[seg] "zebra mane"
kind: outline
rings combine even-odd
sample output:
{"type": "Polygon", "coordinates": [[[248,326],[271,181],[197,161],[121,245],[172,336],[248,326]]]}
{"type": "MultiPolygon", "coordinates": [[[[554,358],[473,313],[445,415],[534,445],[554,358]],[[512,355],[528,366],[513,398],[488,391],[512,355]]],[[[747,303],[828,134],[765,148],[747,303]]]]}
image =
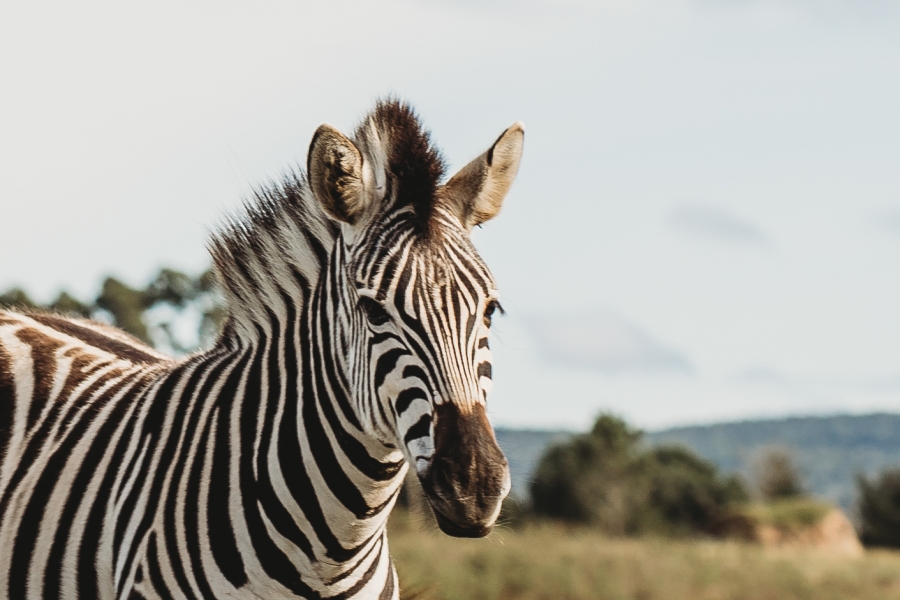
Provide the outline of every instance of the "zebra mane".
{"type": "Polygon", "coordinates": [[[375,108],[361,123],[355,132],[354,141],[374,164],[384,164],[386,171],[392,175],[397,186],[395,204],[397,208],[410,206],[414,208],[418,223],[423,229],[427,229],[432,217],[438,185],[445,173],[446,166],[440,152],[432,143],[429,132],[424,128],[412,107],[408,104],[393,98],[377,101],[375,108]]]}
{"type": "MultiPolygon", "coordinates": [[[[285,314],[287,300],[300,307],[318,279],[321,268],[326,264],[339,228],[338,224],[327,216],[314,196],[303,171],[295,171],[284,177],[279,183],[256,189],[239,214],[230,218],[212,237],[209,247],[224,296],[227,316],[224,331],[226,335],[233,330],[242,338],[256,338],[260,326],[266,327],[272,316],[285,314]]],[[[396,186],[394,208],[413,206],[421,231],[427,231],[435,207],[437,189],[445,170],[444,161],[411,106],[396,99],[390,98],[378,102],[355,130],[354,141],[370,163],[382,166],[396,186]]]]}
{"type": "Polygon", "coordinates": [[[252,339],[258,336],[258,327],[268,325],[272,315],[283,315],[288,308],[286,302],[301,306],[318,279],[319,271],[326,264],[338,231],[338,225],[326,216],[315,199],[302,173],[294,172],[284,177],[280,183],[255,190],[252,199],[244,203],[243,213],[232,217],[213,235],[209,248],[225,301],[226,319],[223,335],[233,330],[239,337],[252,339]]]}

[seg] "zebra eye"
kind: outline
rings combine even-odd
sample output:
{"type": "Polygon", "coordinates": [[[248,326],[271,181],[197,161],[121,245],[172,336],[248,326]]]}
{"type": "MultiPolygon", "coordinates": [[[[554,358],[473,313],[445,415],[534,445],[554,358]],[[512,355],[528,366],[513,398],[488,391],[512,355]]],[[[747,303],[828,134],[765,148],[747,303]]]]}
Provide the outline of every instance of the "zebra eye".
{"type": "Polygon", "coordinates": [[[486,326],[490,326],[492,321],[492,317],[495,311],[499,310],[502,315],[505,311],[497,300],[491,300],[487,305],[485,309],[484,318],[486,326]]]}
{"type": "Polygon", "coordinates": [[[359,300],[359,306],[366,314],[368,319],[372,325],[378,326],[384,324],[390,320],[390,316],[388,313],[377,301],[370,297],[366,296],[361,296],[359,300]]]}

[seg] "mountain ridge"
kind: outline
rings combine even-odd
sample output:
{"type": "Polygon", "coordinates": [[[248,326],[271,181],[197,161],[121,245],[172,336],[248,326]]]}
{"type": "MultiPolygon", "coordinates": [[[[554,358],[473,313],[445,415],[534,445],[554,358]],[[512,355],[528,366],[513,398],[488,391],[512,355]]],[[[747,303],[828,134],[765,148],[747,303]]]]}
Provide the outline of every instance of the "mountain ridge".
{"type": "MultiPolygon", "coordinates": [[[[826,416],[796,416],[773,419],[753,419],[704,425],[690,425],[645,432],[645,440],[648,445],[676,444],[686,446],[714,464],[725,473],[739,473],[752,485],[754,463],[768,447],[776,446],[785,447],[793,456],[806,489],[813,495],[836,504],[852,512],[856,498],[856,477],[861,474],[870,477],[887,468],[900,466],[900,414],[880,412],[860,415],[843,414],[826,416]]],[[[526,501],[531,476],[546,448],[581,432],[557,430],[518,429],[500,427],[496,429],[498,441],[509,459],[513,482],[513,495],[526,501]]]]}

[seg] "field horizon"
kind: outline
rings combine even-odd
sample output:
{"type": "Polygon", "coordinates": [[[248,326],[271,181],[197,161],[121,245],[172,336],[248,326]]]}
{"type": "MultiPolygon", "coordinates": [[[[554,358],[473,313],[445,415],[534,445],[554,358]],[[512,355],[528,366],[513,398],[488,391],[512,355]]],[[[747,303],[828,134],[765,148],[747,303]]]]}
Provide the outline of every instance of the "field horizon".
{"type": "Polygon", "coordinates": [[[501,524],[488,538],[478,540],[456,539],[440,533],[429,521],[430,516],[411,514],[401,508],[392,516],[389,543],[401,582],[401,598],[419,600],[590,600],[775,600],[886,600],[900,597],[900,552],[885,550],[866,550],[861,556],[853,557],[818,548],[772,548],[749,542],[695,538],[671,539],[656,537],[623,538],[609,537],[594,529],[543,522],[516,528],[501,524]]]}

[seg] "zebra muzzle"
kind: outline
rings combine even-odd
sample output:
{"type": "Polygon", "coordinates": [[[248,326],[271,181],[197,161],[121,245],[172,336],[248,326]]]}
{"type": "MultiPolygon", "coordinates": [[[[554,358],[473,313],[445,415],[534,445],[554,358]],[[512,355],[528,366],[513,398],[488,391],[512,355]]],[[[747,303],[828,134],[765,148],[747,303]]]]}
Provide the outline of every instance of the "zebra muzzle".
{"type": "Polygon", "coordinates": [[[500,512],[500,507],[510,488],[510,478],[507,460],[499,447],[482,405],[463,414],[451,403],[436,406],[434,428],[435,451],[429,467],[420,479],[440,529],[449,535],[457,537],[483,537],[490,532],[500,512]]]}

